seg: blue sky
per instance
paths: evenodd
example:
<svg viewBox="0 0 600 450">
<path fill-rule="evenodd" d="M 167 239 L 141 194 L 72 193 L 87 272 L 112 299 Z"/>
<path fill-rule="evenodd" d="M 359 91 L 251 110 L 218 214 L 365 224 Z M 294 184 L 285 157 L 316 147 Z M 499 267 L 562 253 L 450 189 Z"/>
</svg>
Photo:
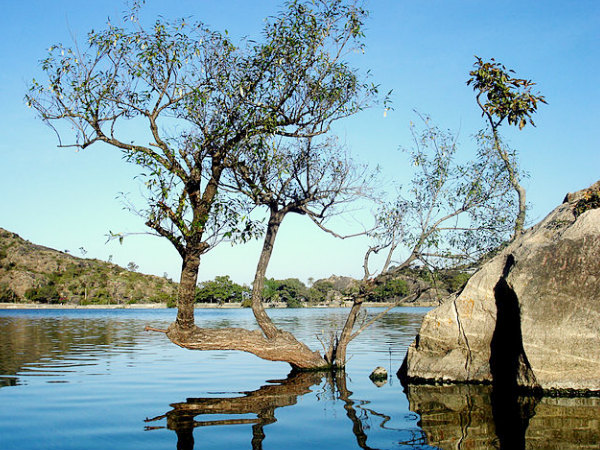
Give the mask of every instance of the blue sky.
<svg viewBox="0 0 600 450">
<path fill-rule="evenodd" d="M 561 1 L 403 0 L 372 0 L 366 4 L 371 13 L 366 30 L 366 52 L 353 57 L 358 68 L 372 71 L 372 80 L 381 85 L 382 92 L 393 89 L 394 110 L 384 118 L 382 109 L 370 109 L 336 126 L 337 133 L 355 155 L 365 161 L 383 166 L 383 186 L 408 182 L 410 170 L 399 146 L 410 146 L 408 128 L 416 110 L 430 115 L 439 126 L 459 131 L 465 155 L 473 150 L 470 136 L 484 125 L 470 88 L 465 85 L 475 55 L 497 59 L 516 71 L 516 75 L 534 80 L 549 104 L 542 106 L 534 118 L 537 125 L 520 131 L 504 127 L 503 136 L 519 151 L 521 164 L 531 177 L 524 182 L 530 203 L 529 222 L 536 223 L 561 201 L 566 193 L 586 187 L 600 178 L 600 87 L 600 3 L 596 0 Z M 121 246 L 116 242 L 105 244 L 107 232 L 144 232 L 143 220 L 124 210 L 118 192 L 138 192 L 135 167 L 125 163 L 117 150 L 95 145 L 81 152 L 57 148 L 57 138 L 22 101 L 28 81 L 40 75 L 39 62 L 50 45 L 60 42 L 68 46 L 76 39 L 83 43 L 88 30 L 102 28 L 108 18 L 118 23 L 125 9 L 123 1 L 84 2 L 68 0 L 24 2 L 5 0 L 0 17 L 0 137 L 0 226 L 34 242 L 81 256 L 80 246 L 87 250 L 87 256 L 124 264 L 134 260 L 143 272 L 178 278 L 180 262 L 177 253 L 163 239 L 141 235 L 129 236 Z M 360 277 L 365 240 L 340 241 L 323 234 L 302 217 L 289 217 L 283 224 L 268 274 L 274 277 L 322 278 L 333 274 Z M 264 17 L 276 13 L 279 2 L 262 0 L 246 1 L 177 1 L 147 0 L 141 19 L 147 21 L 158 15 L 169 17 L 192 16 L 217 30 L 228 30 L 232 36 L 256 36 L 262 27 Z M 220 274 L 228 274 L 236 281 L 246 283 L 251 281 L 260 248 L 259 242 L 235 247 L 225 244 L 203 257 L 199 279 L 211 279 Z M 341 226 L 350 229 L 356 223 L 351 219 Z"/>
</svg>

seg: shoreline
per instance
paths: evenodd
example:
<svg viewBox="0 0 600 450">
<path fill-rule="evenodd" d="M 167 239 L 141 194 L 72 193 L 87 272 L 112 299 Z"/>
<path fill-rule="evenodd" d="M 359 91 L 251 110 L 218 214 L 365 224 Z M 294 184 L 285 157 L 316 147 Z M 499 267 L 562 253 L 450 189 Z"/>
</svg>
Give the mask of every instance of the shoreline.
<svg viewBox="0 0 600 450">
<path fill-rule="evenodd" d="M 147 303 L 125 304 L 112 304 L 102 305 L 98 304 L 90 305 L 52 304 L 14 303 L 0 303 L 0 310 L 17 310 L 56 309 L 60 310 L 65 309 L 144 309 L 177 309 L 167 307 L 166 303 Z M 195 309 L 251 309 L 249 308 L 243 308 L 240 303 L 217 304 L 213 303 L 200 303 L 195 305 Z M 352 302 L 346 302 L 342 304 L 333 304 L 304 306 L 307 308 L 348 308 L 352 306 Z M 366 308 L 385 308 L 393 305 L 393 303 L 383 302 L 366 302 L 362 304 Z M 420 303 L 416 304 L 399 304 L 398 307 L 433 307 L 438 305 Z M 280 303 L 276 304 L 265 304 L 265 309 L 282 309 L 287 308 L 285 303 Z"/>
</svg>

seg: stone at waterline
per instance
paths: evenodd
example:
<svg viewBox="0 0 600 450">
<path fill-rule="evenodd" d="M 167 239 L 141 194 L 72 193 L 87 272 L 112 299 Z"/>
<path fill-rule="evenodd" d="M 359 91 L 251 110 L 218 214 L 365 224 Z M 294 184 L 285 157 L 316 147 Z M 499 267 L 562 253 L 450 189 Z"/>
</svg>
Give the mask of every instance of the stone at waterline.
<svg viewBox="0 0 600 450">
<path fill-rule="evenodd" d="M 380 366 L 377 366 L 373 371 L 369 376 L 369 377 L 373 383 L 377 385 L 379 387 L 383 386 L 387 381 L 388 377 L 388 373 L 386 369 Z"/>
<path fill-rule="evenodd" d="M 591 209 L 585 210 L 586 201 L 600 196 L 600 180 L 588 189 L 570 195 L 541 222 L 524 233 L 474 274 L 461 293 L 427 314 L 416 339 L 410 347 L 399 374 L 405 380 L 479 382 L 513 382 L 522 387 L 552 390 L 567 390 L 600 391 L 600 210 L 595 202 L 589 202 Z"/>
</svg>

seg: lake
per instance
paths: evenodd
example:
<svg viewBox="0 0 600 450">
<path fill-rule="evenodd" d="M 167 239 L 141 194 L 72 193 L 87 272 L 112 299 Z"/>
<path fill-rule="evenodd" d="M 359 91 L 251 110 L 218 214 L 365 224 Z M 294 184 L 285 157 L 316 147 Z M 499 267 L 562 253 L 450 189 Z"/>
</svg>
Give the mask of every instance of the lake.
<svg viewBox="0 0 600 450">
<path fill-rule="evenodd" d="M 243 352 L 201 352 L 182 349 L 169 342 L 163 334 L 143 331 L 146 324 L 162 329 L 175 319 L 175 310 L 0 310 L 0 449 L 274 449 L 392 449 L 471 448 L 598 449 L 600 440 L 600 400 L 596 398 L 548 398 L 519 397 L 517 409 L 498 411 L 488 386 L 409 386 L 406 393 L 395 375 L 427 309 L 419 308 L 397 308 L 351 343 L 346 374 L 290 373 L 288 364 L 264 361 Z M 294 334 L 314 349 L 320 349 L 317 337 L 342 324 L 346 309 L 305 308 L 267 310 L 277 325 Z M 198 326 L 217 327 L 232 326 L 256 328 L 250 309 L 205 309 L 195 311 Z M 369 375 L 376 366 L 384 366 L 391 375 L 381 387 L 371 382 Z"/>
</svg>

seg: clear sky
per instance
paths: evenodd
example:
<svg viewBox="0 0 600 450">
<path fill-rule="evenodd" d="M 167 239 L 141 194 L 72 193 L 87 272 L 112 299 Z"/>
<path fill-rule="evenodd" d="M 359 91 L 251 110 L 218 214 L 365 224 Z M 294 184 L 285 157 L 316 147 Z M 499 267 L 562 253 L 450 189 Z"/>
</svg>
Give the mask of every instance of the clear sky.
<svg viewBox="0 0 600 450">
<path fill-rule="evenodd" d="M 371 12 L 366 31 L 366 52 L 354 58 L 359 68 L 372 71 L 372 80 L 380 84 L 383 92 L 393 88 L 394 111 L 384 118 L 382 109 L 370 109 L 337 126 L 337 133 L 359 159 L 383 166 L 383 187 L 409 182 L 410 169 L 398 147 L 410 145 L 408 128 L 416 110 L 429 114 L 440 127 L 459 131 L 465 154 L 473 151 L 470 136 L 484 125 L 470 88 L 465 85 L 476 54 L 486 59 L 493 57 L 515 70 L 517 76 L 534 80 L 549 104 L 542 105 L 534 119 L 537 125 L 520 131 L 504 127 L 503 134 L 520 153 L 521 166 L 531 175 L 524 183 L 528 193 L 530 225 L 538 221 L 563 200 L 564 194 L 586 187 L 600 179 L 600 2 L 593 0 L 566 1 L 562 0 L 420 0 L 371 0 L 366 3 Z M 58 149 L 56 136 L 24 104 L 27 82 L 41 75 L 39 63 L 52 43 L 84 42 L 87 31 L 102 28 L 109 17 L 115 23 L 121 19 L 126 4 L 120 0 L 105 0 L 101 2 L 62 0 L 3 0 L 0 21 L 0 227 L 13 231 L 30 241 L 81 256 L 83 247 L 88 258 L 111 259 L 122 266 L 133 260 L 142 272 L 179 278 L 180 257 L 164 239 L 142 235 L 128 237 L 122 246 L 117 241 L 105 244 L 107 232 L 144 232 L 143 220 L 124 210 L 118 192 L 139 192 L 135 166 L 125 164 L 117 150 L 97 145 L 76 153 L 73 149 Z M 302 217 L 290 217 L 284 222 L 267 276 L 277 277 L 322 278 L 333 274 L 360 277 L 366 240 L 340 241 L 326 235 Z M 159 15 L 172 18 L 191 16 L 217 30 L 228 30 L 232 36 L 257 36 L 263 26 L 263 18 L 276 13 L 281 2 L 262 0 L 205 0 L 185 1 L 147 0 L 141 18 L 146 22 Z M 259 242 L 240 246 L 221 245 L 203 258 L 200 271 L 201 281 L 224 273 L 241 283 L 250 283 L 260 250 Z M 350 218 L 345 228 L 351 229 L 354 222 Z"/>
</svg>

